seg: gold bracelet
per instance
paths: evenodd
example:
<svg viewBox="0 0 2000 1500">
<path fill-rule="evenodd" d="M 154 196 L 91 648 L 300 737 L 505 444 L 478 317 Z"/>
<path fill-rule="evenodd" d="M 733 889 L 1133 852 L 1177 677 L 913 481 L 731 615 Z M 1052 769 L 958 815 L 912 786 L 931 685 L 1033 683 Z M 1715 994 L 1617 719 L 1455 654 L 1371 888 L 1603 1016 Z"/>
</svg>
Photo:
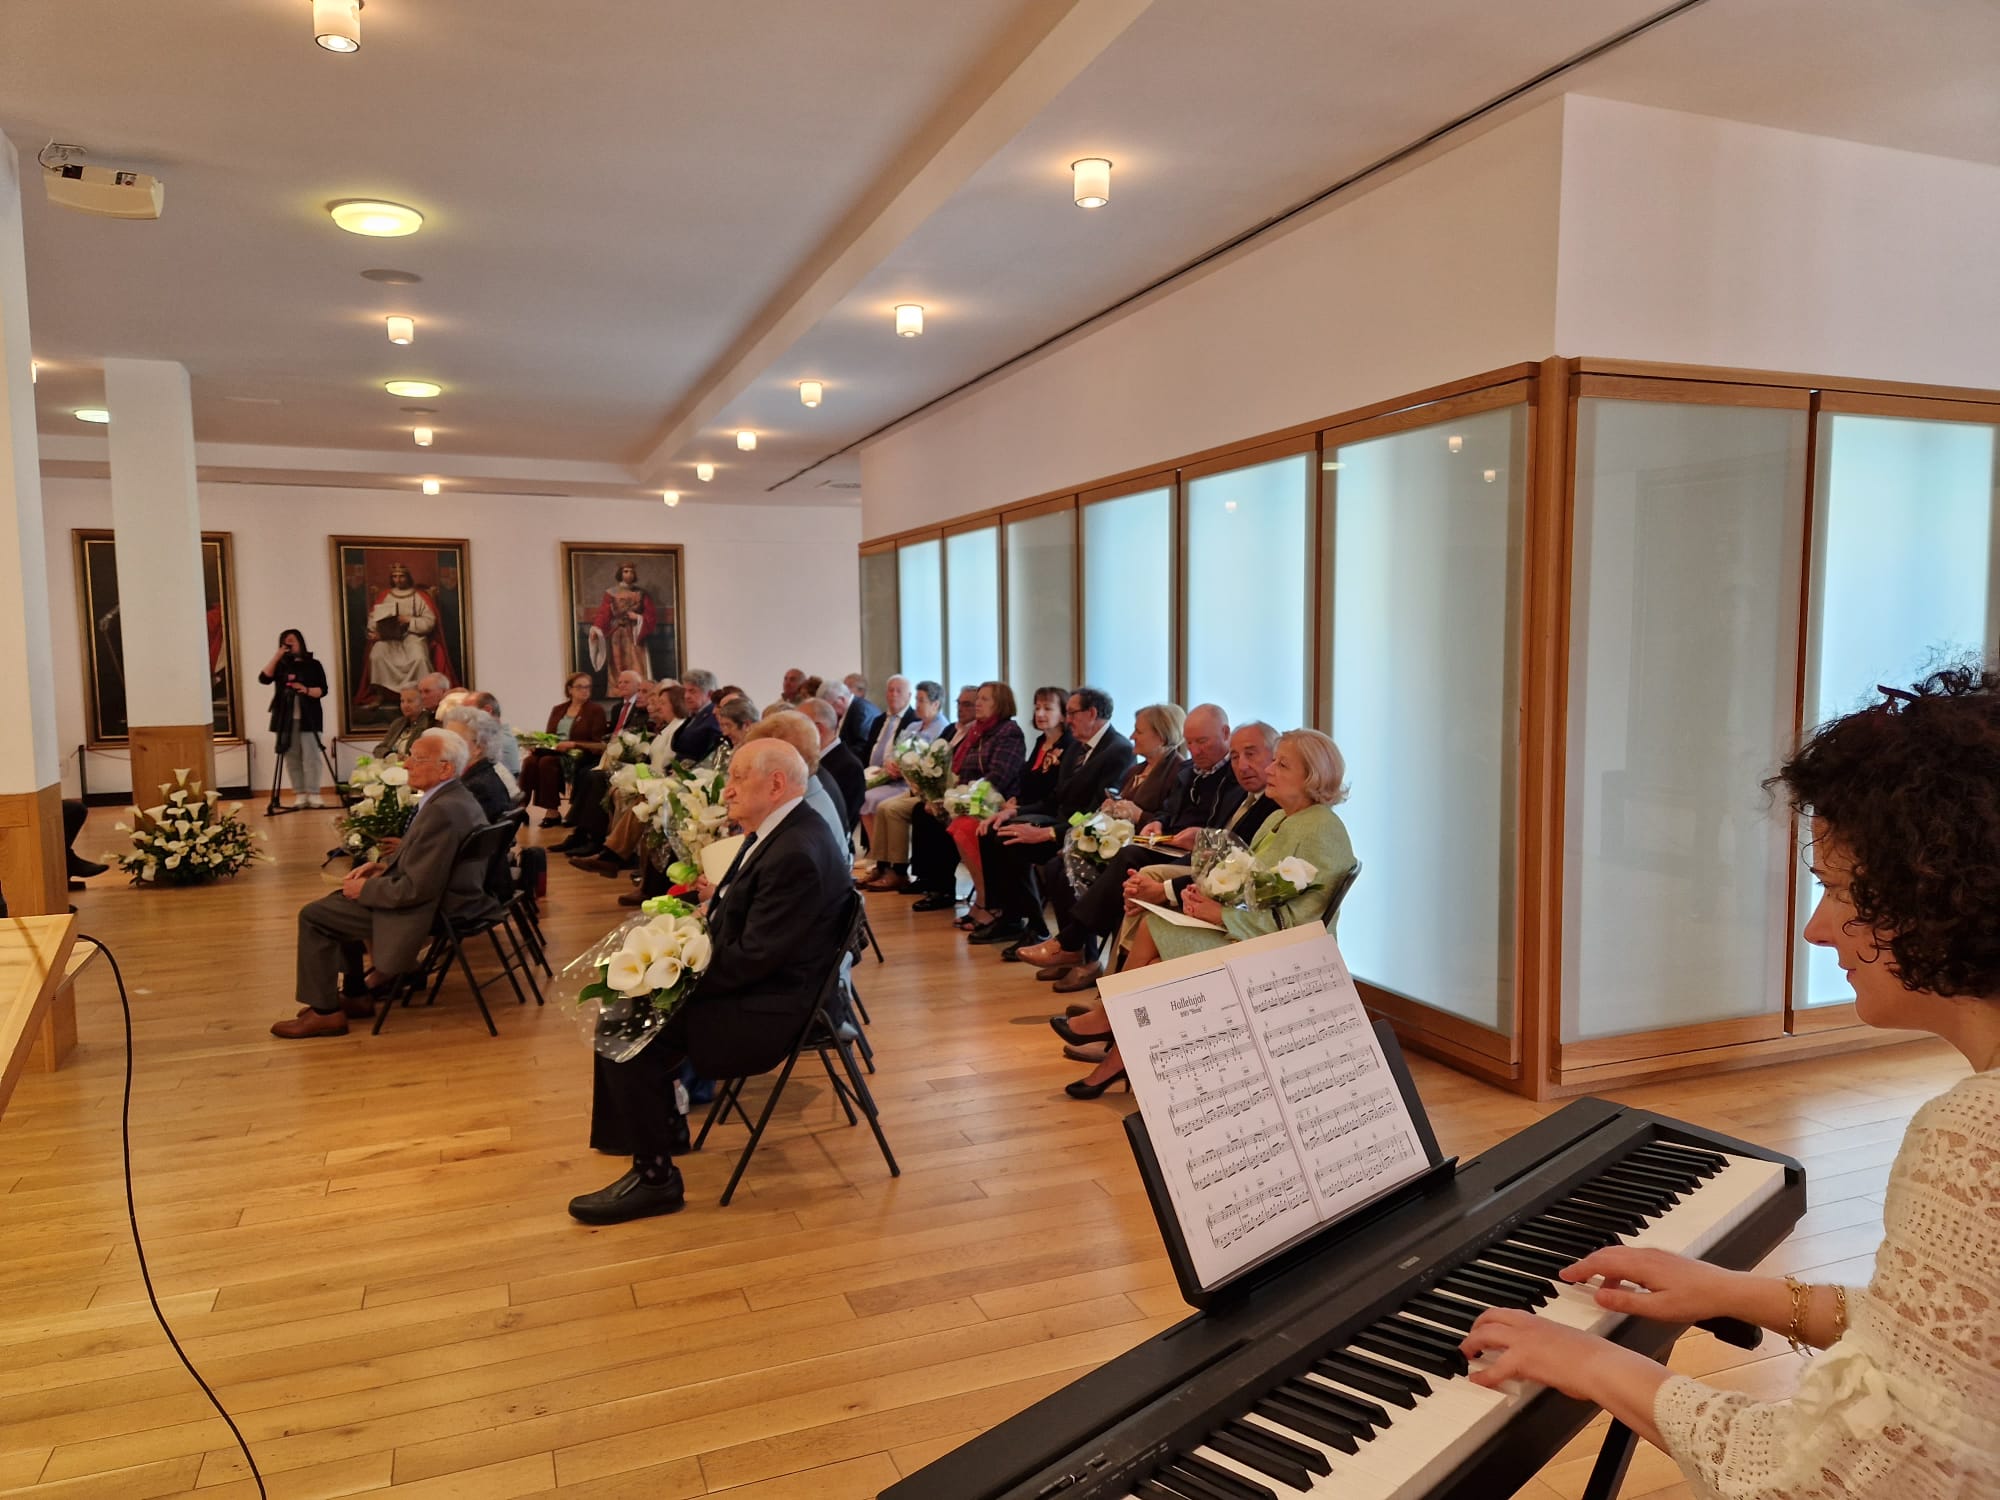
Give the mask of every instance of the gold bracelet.
<svg viewBox="0 0 2000 1500">
<path fill-rule="evenodd" d="M 1850 1326 L 1846 1285 L 1837 1283 L 1833 1287 L 1836 1305 L 1836 1317 L 1835 1340 L 1844 1335 Z"/>
<path fill-rule="evenodd" d="M 1803 1327 L 1807 1302 L 1810 1292 L 1810 1287 L 1787 1275 L 1784 1280 L 1789 1293 L 1792 1314 L 1790 1324 L 1785 1334 L 1793 1352 L 1803 1355 L 1809 1351 L 1803 1339 Z"/>
</svg>

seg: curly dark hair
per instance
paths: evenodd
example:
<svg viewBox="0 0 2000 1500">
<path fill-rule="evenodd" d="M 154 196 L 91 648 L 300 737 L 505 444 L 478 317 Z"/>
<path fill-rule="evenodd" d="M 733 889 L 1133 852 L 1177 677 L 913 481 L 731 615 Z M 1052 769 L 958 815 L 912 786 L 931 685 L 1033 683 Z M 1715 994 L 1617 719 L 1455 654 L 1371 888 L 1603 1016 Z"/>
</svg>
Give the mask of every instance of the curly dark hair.
<svg viewBox="0 0 2000 1500">
<path fill-rule="evenodd" d="M 1964 663 L 1933 672 L 1908 690 L 1883 688 L 1886 700 L 1829 722 L 1815 730 L 1769 782 L 1799 815 L 1819 818 L 1852 864 L 1849 893 L 1858 919 L 1880 937 L 1905 988 L 1946 996 L 2000 996 L 2000 674 Z"/>
</svg>

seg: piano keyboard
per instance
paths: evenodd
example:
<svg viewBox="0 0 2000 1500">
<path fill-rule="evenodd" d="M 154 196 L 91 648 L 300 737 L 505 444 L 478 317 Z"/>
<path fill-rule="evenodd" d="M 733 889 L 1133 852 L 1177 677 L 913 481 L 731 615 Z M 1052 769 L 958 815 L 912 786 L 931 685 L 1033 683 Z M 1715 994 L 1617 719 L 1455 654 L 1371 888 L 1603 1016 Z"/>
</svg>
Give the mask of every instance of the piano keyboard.
<svg viewBox="0 0 2000 1500">
<path fill-rule="evenodd" d="M 1658 1140 L 1645 1143 L 1437 1276 L 1395 1312 L 1319 1353 L 1310 1369 L 1259 1392 L 1203 1441 L 1177 1450 L 1151 1475 L 1122 1493 L 1130 1500 L 1281 1500 L 1285 1497 L 1338 1495 L 1344 1500 L 1397 1500 L 1429 1494 L 1544 1389 L 1527 1381 L 1492 1390 L 1473 1384 L 1458 1345 L 1477 1316 L 1489 1307 L 1529 1308 L 1566 1326 L 1602 1335 L 1626 1320 L 1597 1306 L 1590 1288 L 1561 1282 L 1556 1273 L 1591 1251 L 1613 1245 L 1648 1247 L 1698 1257 L 1786 1186 L 1784 1164 Z"/>
</svg>

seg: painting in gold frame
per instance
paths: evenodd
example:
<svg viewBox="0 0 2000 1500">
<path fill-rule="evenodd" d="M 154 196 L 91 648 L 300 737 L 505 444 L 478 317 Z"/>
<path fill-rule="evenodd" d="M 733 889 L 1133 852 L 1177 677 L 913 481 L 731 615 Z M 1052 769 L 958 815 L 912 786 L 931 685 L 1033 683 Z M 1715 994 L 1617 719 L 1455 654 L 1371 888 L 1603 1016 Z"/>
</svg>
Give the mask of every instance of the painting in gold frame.
<svg viewBox="0 0 2000 1500">
<path fill-rule="evenodd" d="M 432 672 L 441 672 L 454 688 L 472 681 L 469 542 L 460 539 L 335 537 L 330 538 L 336 618 L 335 651 L 342 735 L 363 735 L 386 728 L 398 715 L 399 689 Z"/>
<path fill-rule="evenodd" d="M 87 743 L 94 747 L 126 746 L 130 741 L 122 628 L 114 532 L 76 528 L 72 533 L 84 681 Z M 236 741 L 242 737 L 232 533 L 203 532 L 201 543 L 213 732 L 217 740 Z"/>
<path fill-rule="evenodd" d="M 648 680 L 678 678 L 685 665 L 683 548 L 678 544 L 563 543 L 561 547 L 566 619 L 566 660 L 568 674 L 590 673 L 595 699 L 609 700 L 617 674 L 629 668 Z"/>
</svg>

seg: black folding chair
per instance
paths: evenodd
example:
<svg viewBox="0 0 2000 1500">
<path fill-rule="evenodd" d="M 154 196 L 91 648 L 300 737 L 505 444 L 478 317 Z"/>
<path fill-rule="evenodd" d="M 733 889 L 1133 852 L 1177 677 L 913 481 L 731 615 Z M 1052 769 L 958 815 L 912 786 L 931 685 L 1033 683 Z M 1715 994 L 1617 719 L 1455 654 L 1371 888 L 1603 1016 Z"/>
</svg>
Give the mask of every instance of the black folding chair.
<svg viewBox="0 0 2000 1500">
<path fill-rule="evenodd" d="M 392 1008 L 399 1002 L 407 1008 L 418 989 L 427 986 L 425 1005 L 434 1005 L 454 961 L 462 971 L 490 1035 L 498 1034 L 483 991 L 504 977 L 523 1006 L 528 999 L 515 974 L 525 974 L 539 1004 L 544 1001 L 533 974 L 531 961 L 507 919 L 509 907 L 490 899 L 453 916 L 441 904 L 434 921 L 430 946 L 413 974 L 401 977 L 379 1010 L 372 1031 L 379 1035 Z M 465 837 L 456 856 L 450 888 L 454 890 L 486 889 L 486 877 L 495 857 L 514 839 L 514 825 L 503 822 L 474 830 Z M 466 943 L 485 934 L 500 964 L 500 973 L 481 982 L 472 969 Z M 511 956 L 500 940 L 503 931 L 514 950 Z"/>
<path fill-rule="evenodd" d="M 725 1081 L 713 1101 L 693 1146 L 699 1151 L 715 1124 L 732 1110 L 751 1133 L 720 1200 L 727 1207 L 771 1119 L 776 1106 L 803 1052 L 816 1051 L 851 1127 L 859 1123 L 856 1107 L 865 1115 L 892 1178 L 901 1174 L 879 1122 L 879 1113 L 847 1035 L 842 1030 L 848 1010 L 847 975 L 856 941 L 861 903 L 859 893 L 850 893 L 849 929 L 806 1022 L 785 1059 L 759 1117 L 753 1122 L 739 1100 L 748 1076 Z M 833 1060 L 836 1053 L 843 1068 L 836 1070 Z"/>
<path fill-rule="evenodd" d="M 1361 872 L 1361 862 L 1357 860 L 1334 885 L 1328 905 L 1323 915 L 1323 920 L 1328 932 L 1332 931 L 1341 905 Z"/>
</svg>

